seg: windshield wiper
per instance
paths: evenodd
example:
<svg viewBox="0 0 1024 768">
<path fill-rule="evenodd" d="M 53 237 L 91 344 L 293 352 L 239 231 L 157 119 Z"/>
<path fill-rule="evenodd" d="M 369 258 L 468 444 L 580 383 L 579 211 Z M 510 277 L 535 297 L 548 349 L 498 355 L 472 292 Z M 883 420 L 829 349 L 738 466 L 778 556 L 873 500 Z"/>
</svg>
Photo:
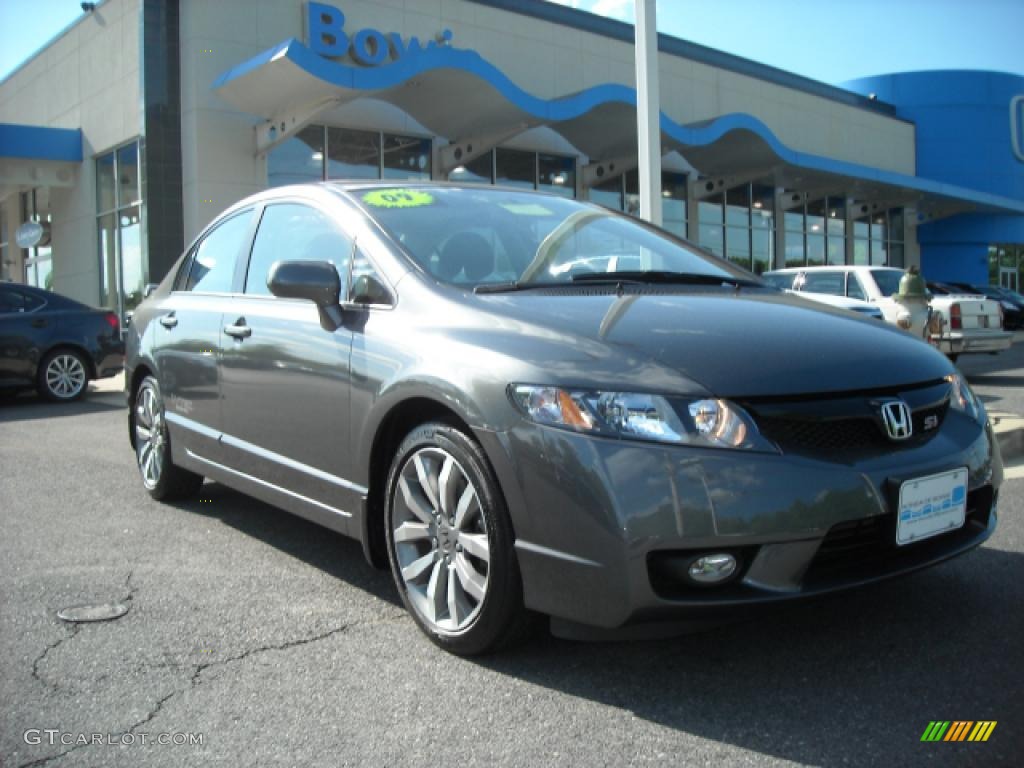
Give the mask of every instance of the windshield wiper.
<svg viewBox="0 0 1024 768">
<path fill-rule="evenodd" d="M 670 284 L 693 285 L 727 285 L 735 287 L 748 286 L 755 287 L 761 285 L 755 281 L 724 275 L 715 275 L 703 273 L 688 273 L 669 271 L 647 270 L 635 270 L 600 273 L 601 272 L 576 274 L 571 277 L 573 283 L 630 284 Z"/>
<path fill-rule="evenodd" d="M 491 283 L 476 285 L 473 289 L 474 293 L 479 294 L 505 293 L 557 287 L 564 287 L 572 285 L 568 283 L 544 282 L 512 281 Z"/>
</svg>

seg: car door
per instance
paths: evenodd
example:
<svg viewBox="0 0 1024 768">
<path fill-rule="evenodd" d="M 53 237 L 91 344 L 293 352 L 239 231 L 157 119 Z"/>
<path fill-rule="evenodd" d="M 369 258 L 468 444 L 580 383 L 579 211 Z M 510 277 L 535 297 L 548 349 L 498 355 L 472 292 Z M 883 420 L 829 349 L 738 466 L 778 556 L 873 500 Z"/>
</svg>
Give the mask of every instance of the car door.
<svg viewBox="0 0 1024 768">
<path fill-rule="evenodd" d="M 13 387 L 31 386 L 34 382 L 41 352 L 46 347 L 45 338 L 49 332 L 49 320 L 41 311 L 45 303 L 41 298 L 11 286 L 0 286 L 0 386 Z"/>
<path fill-rule="evenodd" d="M 244 291 L 224 317 L 225 333 L 222 364 L 223 378 L 224 446 L 229 467 L 306 503 L 312 500 L 319 509 L 345 517 L 355 511 L 364 490 L 350 483 L 349 420 L 351 331 L 343 325 L 330 332 L 321 326 L 318 308 L 309 300 L 275 298 L 267 286 L 268 274 L 275 261 L 332 261 L 344 286 L 354 245 L 329 212 L 308 201 L 283 199 L 266 205 L 262 210 L 244 280 Z"/>
<path fill-rule="evenodd" d="M 253 212 L 251 208 L 227 216 L 209 229 L 193 248 L 176 281 L 174 289 L 162 303 L 155 319 L 154 354 L 173 450 L 189 450 L 200 460 L 219 462 L 223 459 L 219 438 L 222 427 L 220 367 L 222 317 L 231 305 L 240 258 L 246 251 L 251 238 Z"/>
</svg>

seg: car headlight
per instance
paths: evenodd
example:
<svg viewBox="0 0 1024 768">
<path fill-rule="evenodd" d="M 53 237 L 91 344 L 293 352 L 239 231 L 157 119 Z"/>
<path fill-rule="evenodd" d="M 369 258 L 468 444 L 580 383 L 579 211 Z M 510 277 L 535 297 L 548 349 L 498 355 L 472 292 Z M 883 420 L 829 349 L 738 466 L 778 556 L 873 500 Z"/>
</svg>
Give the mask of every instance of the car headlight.
<svg viewBox="0 0 1024 768">
<path fill-rule="evenodd" d="M 974 394 L 966 380 L 960 373 L 947 375 L 945 379 L 951 384 L 950 406 L 968 415 L 977 420 L 982 421 L 986 418 L 984 409 L 981 403 Z"/>
<path fill-rule="evenodd" d="M 511 400 L 524 416 L 537 423 L 598 435 L 707 447 L 777 452 L 775 446 L 760 435 L 751 417 L 737 405 L 721 399 L 705 398 L 683 399 L 643 393 L 568 390 L 556 387 L 532 385 L 511 385 L 509 391 Z"/>
<path fill-rule="evenodd" d="M 1017 310 L 1017 306 L 1009 301 L 999 301 L 1003 309 L 1007 310 L 1012 312 Z"/>
</svg>

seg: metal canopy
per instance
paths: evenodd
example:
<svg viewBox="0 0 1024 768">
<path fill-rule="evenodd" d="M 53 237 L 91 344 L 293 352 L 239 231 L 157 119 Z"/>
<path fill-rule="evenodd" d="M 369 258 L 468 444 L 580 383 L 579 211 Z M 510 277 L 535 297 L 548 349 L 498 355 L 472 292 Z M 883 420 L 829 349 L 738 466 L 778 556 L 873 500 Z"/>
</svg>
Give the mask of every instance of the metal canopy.
<svg viewBox="0 0 1024 768">
<path fill-rule="evenodd" d="M 0 200 L 22 189 L 38 187 L 70 187 L 74 185 L 76 171 L 82 161 L 82 135 L 80 130 L 59 129 L 42 126 L 21 125 L 0 123 Z"/>
<path fill-rule="evenodd" d="M 257 127 L 256 152 L 263 154 L 324 112 L 355 99 L 369 97 L 395 105 L 437 135 L 468 148 L 478 138 L 472 154 L 479 154 L 488 140 L 492 145 L 529 128 L 545 126 L 561 135 L 594 163 L 637 155 L 636 90 L 610 83 L 546 101 L 526 92 L 475 52 L 444 47 L 429 47 L 384 66 L 370 68 L 341 64 L 318 56 L 300 42 L 292 38 L 220 75 L 212 88 L 235 108 L 264 119 Z M 788 190 L 834 190 L 848 198 L 916 205 L 925 215 L 937 216 L 968 210 L 1024 214 L 1024 202 L 936 181 L 796 151 L 784 145 L 764 123 L 749 114 L 730 114 L 685 126 L 660 113 L 662 153 L 677 151 L 704 177 L 748 175 L 752 169 L 764 169 L 763 180 Z"/>
</svg>

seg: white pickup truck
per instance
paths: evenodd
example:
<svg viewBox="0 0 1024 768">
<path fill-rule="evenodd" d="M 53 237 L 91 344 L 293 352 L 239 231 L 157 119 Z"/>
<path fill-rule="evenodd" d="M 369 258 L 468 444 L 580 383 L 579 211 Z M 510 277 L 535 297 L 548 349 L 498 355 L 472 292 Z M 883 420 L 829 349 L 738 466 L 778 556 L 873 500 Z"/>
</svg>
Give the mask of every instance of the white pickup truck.
<svg viewBox="0 0 1024 768">
<path fill-rule="evenodd" d="M 1010 348 L 1013 335 L 1003 329 L 1002 312 L 998 302 L 981 296 L 969 295 L 931 296 L 929 303 L 933 316 L 929 324 L 926 319 L 927 313 L 915 315 L 908 331 L 929 341 L 953 360 L 963 353 L 995 353 Z M 866 301 L 878 306 L 887 321 L 905 328 L 908 306 L 895 299 L 904 270 L 888 267 L 862 266 L 822 266 L 784 269 L 766 273 L 761 277 L 777 287 L 796 291 L 845 296 Z M 903 314 L 903 324 L 897 322 Z"/>
</svg>

